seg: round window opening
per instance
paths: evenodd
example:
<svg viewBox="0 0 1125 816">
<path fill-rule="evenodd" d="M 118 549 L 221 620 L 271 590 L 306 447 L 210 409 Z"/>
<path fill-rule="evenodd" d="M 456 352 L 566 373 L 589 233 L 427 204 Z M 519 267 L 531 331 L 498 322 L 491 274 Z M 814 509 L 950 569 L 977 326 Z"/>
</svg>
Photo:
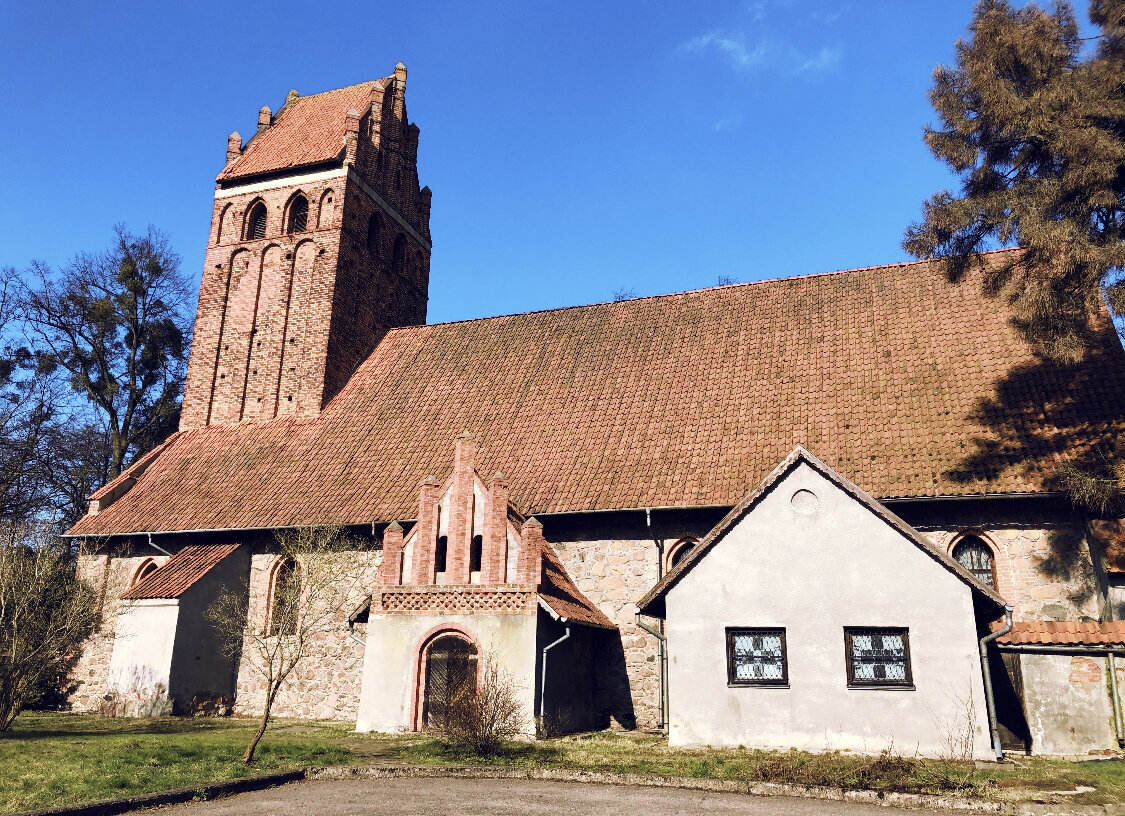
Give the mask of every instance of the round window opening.
<svg viewBox="0 0 1125 816">
<path fill-rule="evenodd" d="M 794 492 L 791 498 L 791 505 L 798 514 L 806 516 L 811 516 L 818 510 L 819 504 L 819 500 L 815 493 L 806 489 L 801 489 Z"/>
</svg>

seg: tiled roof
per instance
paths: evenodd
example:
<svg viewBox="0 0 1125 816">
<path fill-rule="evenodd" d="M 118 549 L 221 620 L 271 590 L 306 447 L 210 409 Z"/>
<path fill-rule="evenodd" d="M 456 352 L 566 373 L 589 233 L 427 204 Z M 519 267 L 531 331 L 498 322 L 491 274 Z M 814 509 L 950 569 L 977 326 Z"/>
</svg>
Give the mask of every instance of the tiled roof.
<svg viewBox="0 0 1125 816">
<path fill-rule="evenodd" d="M 1100 622 L 1084 621 L 1067 621 L 1063 622 L 1045 621 L 1015 622 L 1012 632 L 997 639 L 999 645 L 1044 645 L 1061 646 L 1072 645 L 1095 646 L 1125 646 L 1125 621 Z"/>
<path fill-rule="evenodd" d="M 217 176 L 220 181 L 278 171 L 336 160 L 343 152 L 347 114 L 351 109 L 363 116 L 369 106 L 375 81 L 294 99 L 279 111 L 271 127 L 255 135 L 245 146 L 242 155 Z"/>
<path fill-rule="evenodd" d="M 554 614 L 562 618 L 600 628 L 616 629 L 616 625 L 585 596 L 578 589 L 550 546 L 542 546 L 542 580 L 539 587 L 539 596 Z"/>
<path fill-rule="evenodd" d="M 1125 440 L 1125 355 L 1107 318 L 1088 361 L 1071 370 L 1039 360 L 1006 317 L 1004 300 L 985 297 L 977 280 L 951 285 L 936 265 L 921 262 L 737 285 L 598 305 L 391 330 L 319 417 L 213 426 L 179 433 L 126 493 L 98 514 L 80 519 L 71 533 L 88 534 L 369 522 L 414 518 L 420 479 L 452 469 L 452 442 L 467 429 L 480 439 L 479 472 L 504 471 L 512 485 L 512 503 L 524 514 L 667 506 L 733 506 L 797 445 L 804 445 L 876 498 L 1041 492 L 1052 488 L 1051 478 L 1064 458 L 1096 442 L 1112 449 Z"/>
<path fill-rule="evenodd" d="M 1006 602 L 991 588 L 981 582 L 959 563 L 856 485 L 848 480 L 803 447 L 798 446 L 753 490 L 748 493 L 702 540 L 637 603 L 637 608 L 643 613 L 664 617 L 664 595 L 706 555 L 708 551 L 748 514 L 752 511 L 757 504 L 800 463 L 805 463 L 848 494 L 897 531 L 906 539 L 964 582 L 975 592 L 1002 610 Z"/>
<path fill-rule="evenodd" d="M 161 599 L 177 599 L 240 546 L 236 543 L 223 545 L 188 545 L 177 553 L 162 566 L 147 575 L 121 596 L 123 600 Z"/>
</svg>

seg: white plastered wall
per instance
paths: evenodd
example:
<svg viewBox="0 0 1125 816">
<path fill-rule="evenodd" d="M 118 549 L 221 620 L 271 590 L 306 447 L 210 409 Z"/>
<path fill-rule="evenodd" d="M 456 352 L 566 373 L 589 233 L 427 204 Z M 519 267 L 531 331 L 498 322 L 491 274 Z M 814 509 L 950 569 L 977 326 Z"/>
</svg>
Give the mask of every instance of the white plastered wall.
<svg viewBox="0 0 1125 816">
<path fill-rule="evenodd" d="M 856 499 L 802 461 L 776 485 L 668 592 L 666 603 L 669 652 L 670 740 L 673 745 L 738 745 L 766 748 L 876 752 L 889 748 L 902 754 L 947 755 L 952 741 L 971 737 L 973 755 L 983 760 L 992 757 L 970 587 Z M 914 689 L 848 688 L 843 630 L 845 626 L 908 626 Z M 725 636 L 727 626 L 786 628 L 789 687 L 728 687 Z M 812 491 L 816 502 L 792 500 L 798 490 Z"/>
<path fill-rule="evenodd" d="M 170 713 L 169 691 L 172 660 L 179 615 L 178 600 L 149 600 L 123 601 L 119 608 L 109 672 L 109 690 L 121 699 L 124 714 L 137 716 Z"/>
<path fill-rule="evenodd" d="M 367 627 L 363 677 L 356 731 L 394 733 L 412 729 L 420 645 L 438 628 L 463 629 L 472 634 L 481 653 L 491 653 L 516 684 L 525 716 L 524 733 L 534 734 L 534 717 L 536 654 L 536 616 L 503 614 L 457 615 L 372 615 Z"/>
</svg>

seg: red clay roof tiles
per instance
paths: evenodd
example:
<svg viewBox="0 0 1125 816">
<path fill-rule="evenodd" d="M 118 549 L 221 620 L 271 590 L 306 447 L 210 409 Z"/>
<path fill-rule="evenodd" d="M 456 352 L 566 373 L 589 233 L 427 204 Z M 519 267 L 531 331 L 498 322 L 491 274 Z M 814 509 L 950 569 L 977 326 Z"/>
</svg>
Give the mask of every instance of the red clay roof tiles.
<svg viewBox="0 0 1125 816">
<path fill-rule="evenodd" d="M 351 109 L 363 116 L 369 106 L 375 81 L 295 99 L 279 111 L 271 127 L 257 134 L 245 145 L 242 156 L 225 168 L 218 176 L 219 181 L 274 172 L 331 161 L 339 158 L 344 148 L 347 114 Z"/>
<path fill-rule="evenodd" d="M 512 503 L 524 514 L 654 506 L 734 505 L 799 443 L 877 498 L 1038 492 L 1051 489 L 1051 477 L 1066 457 L 1096 442 L 1112 449 L 1125 440 L 1125 353 L 1106 319 L 1099 345 L 1077 369 L 1055 366 L 1038 359 L 1007 319 L 1003 300 L 984 297 L 976 280 L 954 285 L 931 263 L 914 263 L 751 283 L 629 301 L 391 330 L 319 417 L 209 427 L 177 434 L 126 493 L 98 514 L 81 519 L 70 532 L 90 534 L 383 521 L 414 518 L 420 479 L 452 468 L 452 441 L 468 429 L 483 442 L 476 462 L 481 473 L 504 470 L 513 486 Z"/>
<path fill-rule="evenodd" d="M 578 589 L 557 557 L 552 547 L 545 545 L 542 549 L 542 579 L 538 589 L 539 596 L 555 615 L 573 621 L 600 628 L 617 629 L 616 625 Z"/>
<path fill-rule="evenodd" d="M 1041 645 L 1064 646 L 1068 645 L 1115 646 L 1125 645 L 1125 621 L 1100 622 L 1086 621 L 1024 621 L 1015 623 L 1012 632 L 997 639 L 1000 645 Z"/>
<path fill-rule="evenodd" d="M 201 579 L 212 569 L 238 548 L 239 543 L 220 545 L 190 545 L 183 548 L 161 567 L 148 574 L 121 596 L 123 600 L 162 599 L 174 599 L 179 597 Z"/>
</svg>

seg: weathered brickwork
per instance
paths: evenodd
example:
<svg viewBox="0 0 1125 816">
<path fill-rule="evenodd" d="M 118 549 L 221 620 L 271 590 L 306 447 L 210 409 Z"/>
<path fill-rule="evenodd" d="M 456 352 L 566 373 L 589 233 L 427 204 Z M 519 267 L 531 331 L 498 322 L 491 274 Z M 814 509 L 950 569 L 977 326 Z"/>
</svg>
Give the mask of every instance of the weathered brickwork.
<svg viewBox="0 0 1125 816">
<path fill-rule="evenodd" d="M 376 82 L 367 108 L 348 118 L 344 157 L 325 172 L 324 165 L 223 181 L 215 199 L 181 419 L 181 429 L 282 416 L 315 416 L 339 389 L 388 328 L 425 323 L 429 272 L 429 189 L 419 189 L 416 169 L 418 128 L 405 119 L 405 70 L 383 86 Z M 254 239 L 250 226 L 261 206 L 265 208 L 264 236 Z M 308 212 L 303 227 L 293 221 L 294 207 L 303 198 Z M 262 127 L 270 127 L 267 110 Z"/>
<path fill-rule="evenodd" d="M 314 719 L 354 720 L 358 709 L 364 652 L 364 646 L 349 635 L 346 612 L 339 616 L 338 626 L 332 631 L 314 635 L 308 656 L 300 663 L 280 691 L 273 710 L 275 716 Z M 277 555 L 262 548 L 256 548 L 251 560 L 248 612 L 251 623 L 264 629 L 267 625 L 271 578 L 277 561 Z M 253 716 L 261 713 L 267 682 L 247 655 L 246 647 L 239 667 L 234 714 Z M 331 600 L 332 605 L 348 611 L 354 610 L 375 585 L 381 551 L 356 551 L 353 558 L 363 569 L 362 579 Z M 363 640 L 363 625 L 359 625 L 355 636 Z"/>
<path fill-rule="evenodd" d="M 103 624 L 100 630 L 87 642 L 71 676 L 74 688 L 70 698 L 72 709 L 82 712 L 95 712 L 103 710 L 108 687 L 109 670 L 120 597 L 130 586 L 139 569 L 150 561 L 160 567 L 168 560 L 167 556 L 156 555 L 152 556 L 136 555 L 121 557 L 102 554 L 98 555 L 80 555 L 76 572 L 98 591 L 102 610 Z"/>
</svg>

